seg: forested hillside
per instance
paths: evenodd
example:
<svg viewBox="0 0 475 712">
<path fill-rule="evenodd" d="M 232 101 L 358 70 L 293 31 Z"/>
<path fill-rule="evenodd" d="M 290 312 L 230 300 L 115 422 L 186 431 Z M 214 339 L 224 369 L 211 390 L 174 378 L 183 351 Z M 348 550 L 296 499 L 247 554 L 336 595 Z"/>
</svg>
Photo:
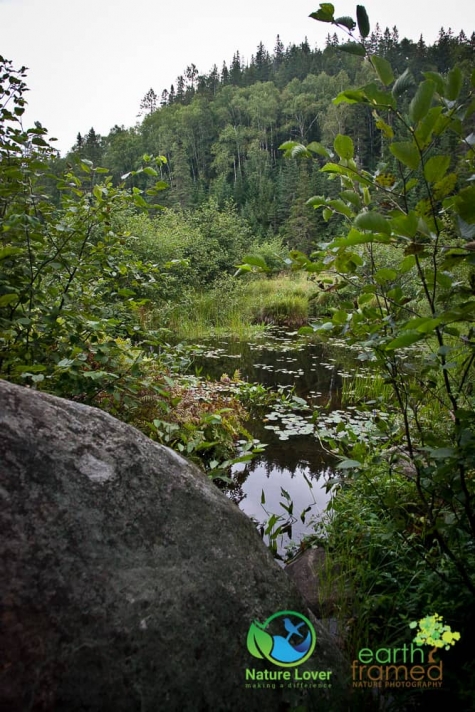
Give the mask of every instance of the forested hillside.
<svg viewBox="0 0 475 712">
<path fill-rule="evenodd" d="M 160 202 L 167 207 L 194 208 L 212 198 L 221 208 L 231 199 L 256 236 L 281 235 L 290 247 L 306 250 L 310 249 L 321 221 L 304 203 L 309 196 L 329 189 L 327 180 L 319 171 L 320 165 L 286 161 L 278 148 L 284 141 L 295 140 L 306 144 L 315 140 L 332 147 L 335 135 L 346 133 L 354 139 L 358 162 L 369 170 L 374 170 L 382 157 L 383 147 L 371 106 L 332 104 L 332 99 L 345 88 L 363 85 L 371 79 L 372 68 L 360 58 L 338 50 L 339 36 L 328 34 L 325 48 L 312 47 L 307 41 L 285 47 L 278 36 L 272 53 L 260 43 L 250 62 L 244 65 L 237 51 L 231 62 L 202 75 L 192 63 L 169 89 L 164 89 L 158 97 L 152 88 L 143 99 L 140 109 L 141 119 L 135 127 L 113 127 L 108 136 L 100 136 L 92 129 L 78 134 L 77 141 L 65 160 L 58 162 L 60 168 L 78 156 L 110 169 L 116 183 L 122 175 L 139 167 L 143 153 L 166 156 L 167 162 L 162 168 L 162 177 L 170 186 L 168 191 L 160 196 Z M 467 66 L 474 60 L 475 33 L 469 38 L 462 32 L 457 36 L 441 28 L 436 44 L 428 47 L 421 36 L 418 42 L 400 38 L 397 28 L 381 30 L 377 25 L 369 38 L 370 50 L 387 59 L 397 75 L 409 69 L 417 83 L 425 71 L 445 72 L 456 63 Z M 407 102 L 412 97 L 409 87 Z"/>
</svg>

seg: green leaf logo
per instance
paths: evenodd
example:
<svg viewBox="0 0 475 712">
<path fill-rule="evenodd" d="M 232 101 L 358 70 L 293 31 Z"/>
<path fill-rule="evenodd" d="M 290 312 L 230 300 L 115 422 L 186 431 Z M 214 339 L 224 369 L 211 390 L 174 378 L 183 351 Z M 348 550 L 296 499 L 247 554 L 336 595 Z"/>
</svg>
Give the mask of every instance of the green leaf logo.
<svg viewBox="0 0 475 712">
<path fill-rule="evenodd" d="M 254 657 L 262 659 L 267 659 L 271 652 L 273 645 L 273 639 L 271 635 L 265 631 L 261 625 L 256 620 L 250 626 L 247 637 L 247 646 L 249 651 Z"/>
</svg>

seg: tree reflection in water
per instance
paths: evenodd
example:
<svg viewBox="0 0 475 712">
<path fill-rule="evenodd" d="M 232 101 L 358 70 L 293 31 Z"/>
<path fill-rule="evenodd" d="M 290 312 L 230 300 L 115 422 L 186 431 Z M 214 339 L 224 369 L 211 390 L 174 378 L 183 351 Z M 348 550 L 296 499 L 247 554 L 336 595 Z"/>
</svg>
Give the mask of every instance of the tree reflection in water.
<svg viewBox="0 0 475 712">
<path fill-rule="evenodd" d="M 291 542 L 297 544 L 311 529 L 310 519 L 322 513 L 329 499 L 324 483 L 333 475 L 334 458 L 322 449 L 315 435 L 293 435 L 282 441 L 277 433 L 266 428 L 266 416 L 272 408 L 254 410 L 246 427 L 254 437 L 267 444 L 265 451 L 251 462 L 235 465 L 232 472 L 234 483 L 225 487 L 227 495 L 249 516 L 258 521 L 262 534 L 272 513 L 280 517 L 274 527 L 282 526 L 283 531 L 276 542 L 278 554 L 283 555 Z M 341 381 L 335 364 L 325 353 L 323 348 L 278 332 L 271 338 L 253 344 L 223 339 L 207 342 L 205 351 L 212 357 L 202 356 L 196 364 L 203 376 L 218 380 L 223 373 L 232 374 L 238 369 L 241 379 L 262 384 L 271 388 L 295 388 L 294 392 L 314 408 L 334 409 L 340 406 Z"/>
</svg>

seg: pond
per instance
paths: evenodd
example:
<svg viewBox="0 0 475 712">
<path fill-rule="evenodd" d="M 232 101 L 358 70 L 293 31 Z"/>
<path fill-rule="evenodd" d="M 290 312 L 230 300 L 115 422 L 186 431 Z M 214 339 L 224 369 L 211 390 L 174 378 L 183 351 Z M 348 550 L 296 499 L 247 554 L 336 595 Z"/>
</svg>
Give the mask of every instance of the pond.
<svg viewBox="0 0 475 712">
<path fill-rule="evenodd" d="M 272 539 L 278 555 L 284 558 L 296 548 L 304 535 L 312 531 L 311 521 L 325 510 L 329 497 L 324 485 L 333 473 L 334 458 L 323 449 L 313 432 L 312 417 L 315 409 L 333 410 L 340 405 L 341 380 L 336 360 L 325 352 L 323 348 L 304 340 L 294 332 L 274 331 L 253 343 L 243 342 L 223 338 L 206 341 L 198 347 L 199 354 L 194 364 L 196 372 L 202 377 L 219 380 L 224 373 L 232 377 L 237 371 L 241 379 L 250 383 L 259 383 L 267 387 L 297 396 L 291 407 L 282 409 L 269 406 L 254 410 L 245 425 L 251 435 L 267 445 L 264 452 L 250 462 L 235 465 L 232 472 L 233 485 L 227 488 L 227 493 L 247 515 L 255 520 L 267 544 Z"/>
</svg>

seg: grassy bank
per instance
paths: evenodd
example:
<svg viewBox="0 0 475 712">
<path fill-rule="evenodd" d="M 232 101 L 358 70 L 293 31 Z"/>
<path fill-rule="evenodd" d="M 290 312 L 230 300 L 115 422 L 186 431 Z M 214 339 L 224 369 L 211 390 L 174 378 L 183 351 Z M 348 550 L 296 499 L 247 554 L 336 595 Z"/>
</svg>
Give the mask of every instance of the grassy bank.
<svg viewBox="0 0 475 712">
<path fill-rule="evenodd" d="M 172 331 L 179 338 L 190 339 L 203 338 L 214 335 L 231 335 L 241 339 L 253 338 L 267 326 L 272 325 L 297 328 L 305 324 L 314 313 L 315 298 L 320 294 L 316 283 L 303 273 L 292 273 L 288 272 L 269 279 L 264 276 L 254 276 L 243 278 L 225 278 L 211 289 L 206 291 L 201 290 L 186 293 L 178 304 L 169 305 L 155 310 L 154 318 Z"/>
</svg>

